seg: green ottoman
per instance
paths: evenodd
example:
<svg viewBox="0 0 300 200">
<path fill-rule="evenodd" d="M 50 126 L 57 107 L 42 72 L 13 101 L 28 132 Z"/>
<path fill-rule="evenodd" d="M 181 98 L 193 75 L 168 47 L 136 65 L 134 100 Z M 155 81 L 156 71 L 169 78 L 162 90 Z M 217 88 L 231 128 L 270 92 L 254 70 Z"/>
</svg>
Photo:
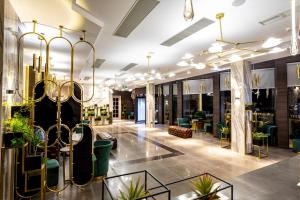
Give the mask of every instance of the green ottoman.
<svg viewBox="0 0 300 200">
<path fill-rule="evenodd" d="M 47 160 L 47 183 L 48 187 L 53 187 L 58 185 L 59 171 L 59 162 L 55 159 L 49 159 L 51 160 Z"/>
<path fill-rule="evenodd" d="M 109 160 L 110 152 L 112 148 L 113 144 L 113 141 L 107 140 L 99 140 L 94 142 L 94 158 L 93 156 L 94 164 L 94 177 L 106 176 L 109 168 Z"/>
</svg>

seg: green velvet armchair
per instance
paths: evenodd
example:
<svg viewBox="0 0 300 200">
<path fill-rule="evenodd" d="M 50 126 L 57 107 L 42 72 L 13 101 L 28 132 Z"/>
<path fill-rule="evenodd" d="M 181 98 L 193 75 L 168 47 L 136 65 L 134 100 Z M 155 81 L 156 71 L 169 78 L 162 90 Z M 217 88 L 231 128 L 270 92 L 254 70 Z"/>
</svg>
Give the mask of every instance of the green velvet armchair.
<svg viewBox="0 0 300 200">
<path fill-rule="evenodd" d="M 191 128 L 191 126 L 189 122 L 189 119 L 187 118 L 177 118 L 177 122 L 178 126 L 186 128 Z"/>
<path fill-rule="evenodd" d="M 109 168 L 109 160 L 110 152 L 112 148 L 113 144 L 113 142 L 108 140 L 99 140 L 94 142 L 94 157 L 93 155 L 94 163 L 94 175 L 95 179 L 97 177 L 106 176 Z"/>
<path fill-rule="evenodd" d="M 276 145 L 277 141 L 277 126 L 268 124 L 264 125 L 260 128 L 259 132 L 260 131 L 266 134 L 266 136 L 267 134 L 269 138 L 272 145 Z"/>
<path fill-rule="evenodd" d="M 300 130 L 298 129 L 296 129 L 294 133 L 292 141 L 293 143 L 293 151 L 299 153 L 300 151 Z"/>
</svg>

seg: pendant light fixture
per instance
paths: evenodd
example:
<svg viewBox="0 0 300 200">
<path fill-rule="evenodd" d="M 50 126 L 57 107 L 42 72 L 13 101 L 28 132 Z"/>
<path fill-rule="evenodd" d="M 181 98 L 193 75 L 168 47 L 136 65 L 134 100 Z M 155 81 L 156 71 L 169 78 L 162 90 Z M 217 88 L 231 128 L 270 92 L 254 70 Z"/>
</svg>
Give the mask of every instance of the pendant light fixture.
<svg viewBox="0 0 300 200">
<path fill-rule="evenodd" d="M 298 54 L 298 45 L 297 41 L 296 24 L 296 0 L 291 0 L 291 18 L 292 28 L 291 43 L 290 50 L 290 54 L 293 56 Z"/>
<path fill-rule="evenodd" d="M 184 14 L 184 19 L 187 21 L 192 21 L 194 17 L 194 13 L 192 0 L 185 0 L 184 11 L 183 16 Z"/>
</svg>

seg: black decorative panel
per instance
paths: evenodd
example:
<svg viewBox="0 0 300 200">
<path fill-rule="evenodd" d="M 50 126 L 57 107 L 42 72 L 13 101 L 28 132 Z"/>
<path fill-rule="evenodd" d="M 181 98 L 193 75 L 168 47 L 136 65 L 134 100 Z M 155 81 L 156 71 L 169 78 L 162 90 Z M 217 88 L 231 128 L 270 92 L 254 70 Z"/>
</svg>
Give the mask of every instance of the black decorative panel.
<svg viewBox="0 0 300 200">
<path fill-rule="evenodd" d="M 92 179 L 93 169 L 92 153 L 93 151 L 92 147 L 93 139 L 93 135 L 92 130 L 88 125 L 82 124 L 80 124 L 77 133 L 80 133 L 84 135 L 78 144 L 74 145 L 73 156 L 73 179 L 74 183 L 78 185 L 82 185 L 86 184 Z"/>
<path fill-rule="evenodd" d="M 35 103 L 34 108 L 34 117 L 35 125 L 37 125 L 41 127 L 46 131 L 50 128 L 49 127 L 56 124 L 57 116 L 57 103 L 53 101 L 47 96 L 46 96 L 40 101 Z M 39 99 L 44 93 L 44 82 L 39 82 L 35 88 L 35 92 L 34 99 Z"/>
</svg>

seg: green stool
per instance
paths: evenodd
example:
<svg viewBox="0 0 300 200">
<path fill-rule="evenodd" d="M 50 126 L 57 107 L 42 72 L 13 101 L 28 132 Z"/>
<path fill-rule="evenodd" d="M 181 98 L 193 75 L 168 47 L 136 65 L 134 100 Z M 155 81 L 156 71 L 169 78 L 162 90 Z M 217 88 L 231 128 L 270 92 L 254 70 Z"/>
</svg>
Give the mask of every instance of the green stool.
<svg viewBox="0 0 300 200">
<path fill-rule="evenodd" d="M 112 148 L 113 144 L 113 141 L 105 140 L 99 140 L 94 142 L 94 154 L 93 158 L 94 162 L 94 177 L 106 176 L 109 168 L 109 160 L 110 152 Z"/>
<path fill-rule="evenodd" d="M 47 160 L 47 183 L 48 187 L 53 187 L 58 185 L 59 169 L 59 164 L 57 160 L 55 159 L 49 159 L 51 160 Z"/>
</svg>

